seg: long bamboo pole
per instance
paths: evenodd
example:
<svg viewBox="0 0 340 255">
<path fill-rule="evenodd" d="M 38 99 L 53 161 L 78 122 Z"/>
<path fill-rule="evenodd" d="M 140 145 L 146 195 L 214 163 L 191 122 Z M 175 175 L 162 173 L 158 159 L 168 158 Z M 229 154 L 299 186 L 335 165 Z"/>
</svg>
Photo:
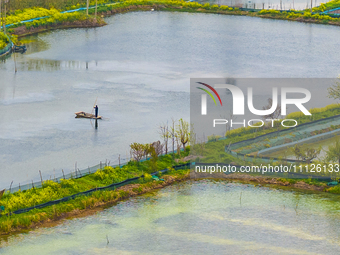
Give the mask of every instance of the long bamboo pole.
<svg viewBox="0 0 340 255">
<path fill-rule="evenodd" d="M 312 5 L 313 6 L 312 2 L 313 4 L 313 0 L 311 0 L 311 6 L 310 11 L 312 15 L 312 7 L 313 9 Z"/>
<path fill-rule="evenodd" d="M 5 35 L 6 33 L 6 10 L 7 12 L 6 7 L 7 5 L 5 1 L 4 8 L 4 17 L 3 28 Z"/>
<path fill-rule="evenodd" d="M 1 26 L 2 20 L 2 7 L 1 9 L 2 5 L 2 0 L 0 0 L 0 33 L 2 30 Z"/>
</svg>

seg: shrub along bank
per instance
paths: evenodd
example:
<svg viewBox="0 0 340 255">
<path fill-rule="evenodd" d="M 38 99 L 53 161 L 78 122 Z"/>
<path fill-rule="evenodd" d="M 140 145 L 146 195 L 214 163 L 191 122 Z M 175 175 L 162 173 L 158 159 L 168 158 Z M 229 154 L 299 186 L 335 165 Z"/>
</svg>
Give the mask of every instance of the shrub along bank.
<svg viewBox="0 0 340 255">
<path fill-rule="evenodd" d="M 328 15 L 323 15 L 319 13 L 313 14 L 309 10 L 303 11 L 288 11 L 266 10 L 257 11 L 247 10 L 242 10 L 224 5 L 210 4 L 208 3 L 202 4 L 195 2 L 189 2 L 174 0 L 138 0 L 118 1 L 114 2 L 110 1 L 100 0 L 98 4 L 97 12 L 101 15 L 111 15 L 117 13 L 142 10 L 149 10 L 151 9 L 167 11 L 195 12 L 212 13 L 231 15 L 242 15 L 259 17 L 264 18 L 280 19 L 304 22 L 319 23 L 325 24 L 340 25 L 340 18 L 335 18 Z M 42 19 L 26 23 L 25 24 L 26 29 L 41 27 L 53 29 L 58 26 L 67 25 L 72 27 L 72 24 L 80 27 L 85 26 L 100 26 L 105 24 L 101 19 L 85 15 L 85 10 L 78 11 L 73 13 L 67 13 L 61 14 L 60 11 L 85 7 L 86 3 L 75 3 L 66 1 L 62 6 L 50 4 L 48 9 L 41 7 L 28 8 L 20 10 L 8 11 L 7 24 L 15 24 L 12 28 L 22 26 L 21 21 L 28 20 L 40 17 L 47 17 Z M 27 34 L 27 32 L 19 29 L 14 29 L 14 34 Z M 93 8 L 88 10 L 90 15 L 95 13 L 95 9 Z M 95 5 L 95 1 L 90 1 L 91 6 Z M 91 25 L 85 20 L 90 21 Z M 38 32 L 36 30 L 32 32 Z M 45 5 L 40 5 L 45 7 Z"/>
</svg>

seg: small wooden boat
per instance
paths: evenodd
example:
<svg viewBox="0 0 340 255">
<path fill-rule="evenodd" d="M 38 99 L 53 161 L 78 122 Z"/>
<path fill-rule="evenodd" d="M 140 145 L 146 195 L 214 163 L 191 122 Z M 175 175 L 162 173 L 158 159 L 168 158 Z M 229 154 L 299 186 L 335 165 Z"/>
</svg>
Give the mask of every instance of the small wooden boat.
<svg viewBox="0 0 340 255">
<path fill-rule="evenodd" d="M 90 113 L 86 113 L 82 111 L 81 112 L 77 112 L 75 113 L 76 115 L 75 119 L 76 118 L 83 118 L 96 119 L 100 119 L 103 117 L 101 116 L 96 117 L 95 115 Z"/>
</svg>

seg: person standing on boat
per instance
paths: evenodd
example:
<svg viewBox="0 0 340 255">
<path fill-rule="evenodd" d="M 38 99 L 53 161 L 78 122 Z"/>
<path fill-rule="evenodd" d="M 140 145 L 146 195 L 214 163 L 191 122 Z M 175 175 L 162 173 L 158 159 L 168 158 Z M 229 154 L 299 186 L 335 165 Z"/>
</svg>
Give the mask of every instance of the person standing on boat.
<svg viewBox="0 0 340 255">
<path fill-rule="evenodd" d="M 93 108 L 95 108 L 95 116 L 97 119 L 98 115 L 98 106 L 97 105 Z"/>
</svg>

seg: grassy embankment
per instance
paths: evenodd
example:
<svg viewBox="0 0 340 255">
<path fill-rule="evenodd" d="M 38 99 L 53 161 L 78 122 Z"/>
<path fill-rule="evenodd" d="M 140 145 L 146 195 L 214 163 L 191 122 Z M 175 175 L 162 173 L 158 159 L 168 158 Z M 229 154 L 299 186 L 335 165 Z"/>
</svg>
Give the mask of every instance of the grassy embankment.
<svg viewBox="0 0 340 255">
<path fill-rule="evenodd" d="M 92 15 L 86 15 L 84 11 L 79 12 L 67 13 L 60 13 L 60 10 L 53 8 L 49 9 L 39 8 L 30 8 L 32 9 L 17 10 L 9 13 L 6 19 L 6 24 L 15 24 L 7 29 L 7 33 L 11 38 L 14 43 L 17 43 L 17 36 L 19 36 L 60 28 L 87 27 L 95 27 L 102 26 L 106 24 L 101 17 L 98 16 L 96 17 Z M 2 33 L 0 33 L 0 50 L 4 48 L 9 42 L 7 37 Z M 23 24 L 19 22 L 32 19 L 39 17 L 47 17 L 45 18 L 25 23 Z"/>
<path fill-rule="evenodd" d="M 0 235 L 2 235 L 24 229 L 27 229 L 74 215 L 82 214 L 95 208 L 111 205 L 123 199 L 148 192 L 168 185 L 176 181 L 188 178 L 188 174 L 189 170 L 172 170 L 171 166 L 182 163 L 174 161 L 171 155 L 166 155 L 158 158 L 157 163 L 157 170 L 167 168 L 171 170 L 161 177 L 166 181 L 154 181 L 149 173 L 153 172 L 155 167 L 154 163 L 150 160 L 138 163 L 132 161 L 120 168 L 106 167 L 102 169 L 98 169 L 95 173 L 76 179 L 63 180 L 59 183 L 50 180 L 43 183 L 43 188 L 34 188 L 24 191 L 19 191 L 12 194 L 6 192 L 0 201 L 0 206 L 4 206 L 5 210 L 0 218 Z M 51 206 L 40 209 L 35 209 L 22 214 L 13 214 L 8 216 L 7 214 L 16 210 L 26 208 L 75 194 L 84 191 L 122 181 L 126 179 L 143 175 L 144 173 L 144 178 L 140 178 L 133 183 L 121 187 L 115 190 L 99 190 L 87 196 L 84 195 L 78 196 L 74 199 Z M 183 158 L 189 154 L 189 149 L 185 152 L 181 152 L 180 155 L 175 154 L 175 159 Z"/>
<path fill-rule="evenodd" d="M 231 163 L 242 165 L 256 165 L 256 162 L 245 161 L 240 158 L 236 158 L 228 153 L 224 152 L 226 146 L 233 143 L 250 139 L 279 130 L 283 130 L 288 129 L 281 126 L 279 122 L 275 122 L 276 124 L 274 128 L 267 126 L 260 127 L 255 129 L 250 127 L 234 129 L 226 133 L 226 139 L 219 140 L 217 136 L 213 136 L 209 137 L 209 142 L 203 145 L 199 144 L 192 146 L 192 153 L 199 156 L 204 157 L 195 160 L 204 163 L 214 163 L 218 162 Z M 285 179 L 281 178 L 273 180 L 267 180 L 264 178 L 252 177 L 252 181 L 262 183 L 274 184 L 286 186 L 292 186 L 304 188 L 309 188 L 299 184 L 298 182 L 303 181 L 305 184 L 323 187 L 321 190 L 328 191 L 328 192 L 340 194 L 340 186 L 330 187 L 326 186 L 327 182 L 321 181 L 314 179 Z M 299 124 L 310 122 L 340 114 L 340 105 L 336 104 L 332 104 L 322 108 L 316 108 L 309 110 L 312 114 L 311 116 L 307 116 L 299 112 L 289 114 L 286 118 L 289 119 L 293 119 L 297 120 Z M 315 133 L 315 134 L 327 131 L 331 131 L 338 128 L 337 126 L 333 126 L 325 130 Z M 272 163 L 272 165 L 285 164 L 284 160 L 281 162 Z M 237 179 L 243 179 L 240 174 L 232 178 Z M 245 180 L 251 180 L 247 176 L 245 175 Z M 325 162 L 315 162 L 314 163 L 320 163 L 325 164 Z M 255 143 L 253 146 L 257 146 Z"/>
<path fill-rule="evenodd" d="M 18 35 L 25 35 L 58 28 L 85 27 L 94 27 L 106 24 L 100 17 L 94 17 L 94 9 L 89 10 L 89 16 L 85 15 L 85 11 L 61 14 L 60 11 L 85 7 L 85 3 L 70 0 L 68 1 L 45 1 L 41 3 L 37 3 L 32 1 L 18 2 L 9 6 L 7 24 L 12 24 L 17 23 L 8 32 Z M 259 17 L 263 18 L 280 19 L 304 22 L 340 25 L 340 18 L 334 18 L 328 15 L 321 15 L 318 13 L 312 15 L 309 10 L 304 11 L 282 12 L 274 10 L 262 10 L 258 12 L 248 11 L 242 11 L 238 8 L 229 7 L 224 5 L 210 5 L 209 3 L 201 4 L 194 2 L 189 2 L 173 0 L 154 0 L 150 1 L 146 0 L 112 1 L 98 0 L 98 14 L 106 16 L 118 13 L 133 11 L 154 9 L 156 10 L 171 11 L 192 12 L 213 13 L 229 15 L 242 15 Z M 315 9 L 315 12 L 320 12 L 325 9 L 340 5 L 337 1 L 332 1 Z M 50 16 L 47 18 L 26 23 L 23 25 L 18 22 L 44 16 Z M 90 6 L 94 5 L 96 1 L 91 1 Z M 39 8 L 32 6 L 41 6 Z"/>
</svg>

